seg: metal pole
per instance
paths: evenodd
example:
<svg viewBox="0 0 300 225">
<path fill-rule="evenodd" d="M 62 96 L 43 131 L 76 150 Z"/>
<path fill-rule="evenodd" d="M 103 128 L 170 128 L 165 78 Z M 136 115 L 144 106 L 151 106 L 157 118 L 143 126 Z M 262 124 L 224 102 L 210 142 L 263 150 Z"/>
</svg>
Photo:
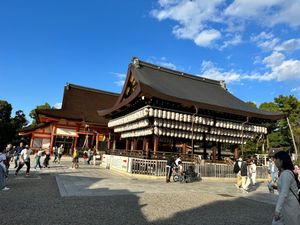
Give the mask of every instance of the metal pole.
<svg viewBox="0 0 300 225">
<path fill-rule="evenodd" d="M 286 117 L 286 119 L 288 123 L 289 128 L 290 130 L 293 143 L 295 151 L 296 160 L 298 160 L 298 152 L 296 144 L 293 133 L 290 123 L 288 117 Z"/>
<path fill-rule="evenodd" d="M 194 155 L 194 126 L 195 116 L 198 112 L 198 109 L 195 104 L 194 106 L 196 110 L 192 117 L 192 138 L 191 142 L 192 148 L 192 155 Z"/>
<path fill-rule="evenodd" d="M 244 140 L 243 135 L 244 137 L 244 127 L 245 123 L 248 123 L 249 122 L 249 118 L 248 116 L 246 121 L 242 123 L 242 147 L 241 145 L 242 157 L 244 155 L 243 152 Z"/>
</svg>

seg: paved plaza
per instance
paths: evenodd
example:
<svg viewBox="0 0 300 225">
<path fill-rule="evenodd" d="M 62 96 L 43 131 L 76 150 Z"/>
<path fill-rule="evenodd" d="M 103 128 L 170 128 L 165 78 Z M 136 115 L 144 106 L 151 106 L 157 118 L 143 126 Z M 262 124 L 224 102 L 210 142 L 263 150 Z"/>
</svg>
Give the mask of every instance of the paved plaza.
<svg viewBox="0 0 300 225">
<path fill-rule="evenodd" d="M 24 168 L 16 178 L 12 170 L 7 184 L 12 190 L 0 192 L 0 200 L 1 224 L 107 224 L 115 225 L 120 224 L 132 224 L 136 225 L 143 224 L 195 224 L 224 225 L 229 224 L 258 225 L 270 224 L 276 201 L 277 195 L 269 194 L 264 181 L 259 181 L 256 189 L 249 193 L 242 193 L 234 188 L 234 180 L 212 179 L 204 179 L 200 182 L 184 184 L 176 183 L 165 183 L 163 178 L 151 178 L 143 176 L 127 174 L 105 169 L 98 166 L 86 165 L 81 161 L 79 169 L 72 169 L 70 159 L 65 157 L 60 165 L 50 163 L 50 167 L 36 170 L 32 168 L 30 177 L 25 177 Z"/>
</svg>

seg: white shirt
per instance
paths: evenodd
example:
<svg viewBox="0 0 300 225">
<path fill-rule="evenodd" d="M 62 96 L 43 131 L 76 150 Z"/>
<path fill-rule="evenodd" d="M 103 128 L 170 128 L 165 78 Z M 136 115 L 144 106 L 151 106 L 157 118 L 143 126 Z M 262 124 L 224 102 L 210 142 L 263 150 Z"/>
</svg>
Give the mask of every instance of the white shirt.
<svg viewBox="0 0 300 225">
<path fill-rule="evenodd" d="M 22 156 L 25 162 L 26 161 L 29 159 L 30 159 L 31 149 L 26 149 L 26 148 L 22 150 L 20 156 Z"/>
<path fill-rule="evenodd" d="M 182 160 L 179 158 L 178 157 L 175 161 L 175 163 L 178 167 L 178 162 Z"/>
</svg>

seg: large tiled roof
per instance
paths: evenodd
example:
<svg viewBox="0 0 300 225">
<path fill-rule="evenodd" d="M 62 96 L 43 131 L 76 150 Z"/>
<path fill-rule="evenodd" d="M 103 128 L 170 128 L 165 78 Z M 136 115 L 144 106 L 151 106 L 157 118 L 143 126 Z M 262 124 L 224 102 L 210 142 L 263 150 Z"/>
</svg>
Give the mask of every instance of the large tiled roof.
<svg viewBox="0 0 300 225">
<path fill-rule="evenodd" d="M 99 115 L 107 115 L 127 104 L 135 98 L 142 95 L 146 96 L 155 97 L 166 100 L 179 103 L 188 106 L 192 106 L 194 105 L 200 109 L 204 109 L 233 114 L 241 116 L 245 116 L 264 119 L 275 120 L 285 117 L 283 113 L 276 113 L 263 111 L 252 106 L 244 102 L 233 95 L 227 90 L 224 82 L 209 79 L 184 73 L 148 63 L 134 58 L 132 63 L 129 66 L 127 77 L 121 96 L 114 106 L 110 109 L 99 111 Z M 124 98 L 124 95 L 128 81 L 130 76 L 133 76 L 137 84 L 137 86 L 131 96 Z"/>
<path fill-rule="evenodd" d="M 61 109 L 57 109 L 37 110 L 37 114 L 40 116 L 44 116 L 56 118 L 61 118 L 73 120 L 82 121 L 89 123 L 92 123 L 100 125 L 107 125 L 108 120 L 103 117 L 97 115 L 97 110 L 106 109 L 112 107 L 118 98 L 119 94 L 114 93 L 81 86 L 72 84 L 68 84 L 65 86 L 63 100 Z"/>
</svg>

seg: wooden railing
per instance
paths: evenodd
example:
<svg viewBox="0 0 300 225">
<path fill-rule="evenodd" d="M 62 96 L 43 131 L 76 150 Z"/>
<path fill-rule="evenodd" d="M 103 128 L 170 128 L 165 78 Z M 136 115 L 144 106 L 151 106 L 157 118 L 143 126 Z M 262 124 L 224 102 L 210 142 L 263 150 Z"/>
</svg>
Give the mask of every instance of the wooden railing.
<svg viewBox="0 0 300 225">
<path fill-rule="evenodd" d="M 201 177 L 206 177 L 227 178 L 233 178 L 237 176 L 233 172 L 233 166 L 231 165 L 211 163 L 204 163 L 204 164 L 188 162 L 183 162 L 183 166 L 186 171 L 189 166 L 193 166 L 195 168 L 195 172 L 199 173 Z M 131 173 L 137 174 L 141 174 L 157 176 L 166 176 L 166 160 L 150 160 L 134 158 L 133 157 L 131 167 Z M 263 179 L 267 178 L 267 167 L 257 166 L 257 178 L 263 178 Z"/>
</svg>

